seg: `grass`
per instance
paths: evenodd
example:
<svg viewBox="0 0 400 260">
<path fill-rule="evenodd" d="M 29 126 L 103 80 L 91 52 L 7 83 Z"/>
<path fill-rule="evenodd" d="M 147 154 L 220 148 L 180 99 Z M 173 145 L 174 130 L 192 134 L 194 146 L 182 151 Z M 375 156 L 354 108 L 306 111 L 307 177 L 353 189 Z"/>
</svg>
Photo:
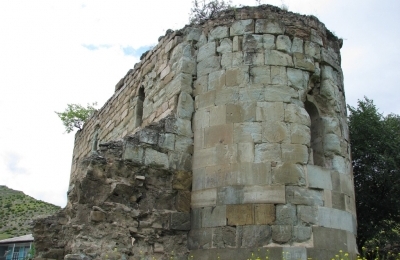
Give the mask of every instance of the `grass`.
<svg viewBox="0 0 400 260">
<path fill-rule="evenodd" d="M 24 194 L 23 192 L 10 189 L 8 187 L 0 185 L 0 240 L 29 234 L 32 233 L 30 222 L 37 216 L 53 214 L 58 211 L 60 207 L 38 200 Z"/>
</svg>

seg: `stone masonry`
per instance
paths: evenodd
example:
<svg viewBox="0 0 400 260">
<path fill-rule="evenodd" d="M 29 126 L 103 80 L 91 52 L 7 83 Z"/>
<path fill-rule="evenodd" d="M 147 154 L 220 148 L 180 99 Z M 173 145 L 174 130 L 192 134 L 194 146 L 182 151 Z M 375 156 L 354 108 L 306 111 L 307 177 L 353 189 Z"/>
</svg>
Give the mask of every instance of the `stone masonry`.
<svg viewBox="0 0 400 260">
<path fill-rule="evenodd" d="M 34 231 L 39 258 L 64 259 L 169 259 L 172 255 L 177 259 L 217 259 L 248 259 L 253 251 L 270 259 L 319 259 L 330 259 L 342 249 L 354 259 L 357 252 L 355 200 L 340 52 L 342 42 L 314 17 L 291 13 L 272 6 L 264 5 L 223 11 L 218 18 L 174 32 L 168 32 L 116 86 L 116 92 L 102 108 L 95 113 L 76 136 L 67 206 L 57 215 L 36 221 Z"/>
</svg>

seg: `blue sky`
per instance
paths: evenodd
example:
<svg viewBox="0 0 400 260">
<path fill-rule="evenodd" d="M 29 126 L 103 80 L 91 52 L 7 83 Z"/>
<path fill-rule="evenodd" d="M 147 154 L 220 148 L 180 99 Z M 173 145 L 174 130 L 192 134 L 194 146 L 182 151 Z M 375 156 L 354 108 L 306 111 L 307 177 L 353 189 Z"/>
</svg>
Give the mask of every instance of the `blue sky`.
<svg viewBox="0 0 400 260">
<path fill-rule="evenodd" d="M 68 103 L 88 104 L 97 101 L 100 108 L 113 93 L 115 84 L 132 68 L 144 51 L 157 44 L 157 39 L 168 29 L 180 29 L 187 23 L 191 0 L 179 0 L 163 1 L 159 0 L 137 1 L 119 0 L 113 1 L 91 0 L 60 1 L 44 0 L 0 1 L 0 116 L 1 120 L 0 135 L 0 185 L 23 191 L 30 196 L 62 206 L 66 205 L 66 193 L 68 186 L 74 138 L 74 134 L 64 134 L 64 128 L 54 111 L 63 111 Z M 290 11 L 316 16 L 334 33 L 345 40 L 341 51 L 347 103 L 357 106 L 357 100 L 366 96 L 373 99 L 380 111 L 386 113 L 392 112 L 400 114 L 400 66 L 398 60 L 400 56 L 400 1 L 394 0 L 377 1 L 369 0 L 262 0 L 263 4 L 287 5 Z M 255 0 L 231 1 L 235 4 L 256 5 Z"/>
</svg>

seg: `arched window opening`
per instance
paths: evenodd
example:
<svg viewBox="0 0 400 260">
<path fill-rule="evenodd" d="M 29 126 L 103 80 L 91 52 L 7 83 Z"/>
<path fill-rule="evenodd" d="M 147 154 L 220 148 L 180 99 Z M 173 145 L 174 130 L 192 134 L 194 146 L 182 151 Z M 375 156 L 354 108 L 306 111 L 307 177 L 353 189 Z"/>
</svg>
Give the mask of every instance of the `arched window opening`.
<svg viewBox="0 0 400 260">
<path fill-rule="evenodd" d="M 312 102 L 306 101 L 305 104 L 305 108 L 309 115 L 311 120 L 311 138 L 310 147 L 312 150 L 313 159 L 314 165 L 316 165 L 324 167 L 325 165 L 325 159 L 323 149 L 323 127 L 322 120 L 320 116 L 317 108 Z"/>
<path fill-rule="evenodd" d="M 142 124 L 143 116 L 143 104 L 145 99 L 145 95 L 144 88 L 142 85 L 139 89 L 137 103 L 135 107 L 135 128 L 140 126 Z"/>
</svg>

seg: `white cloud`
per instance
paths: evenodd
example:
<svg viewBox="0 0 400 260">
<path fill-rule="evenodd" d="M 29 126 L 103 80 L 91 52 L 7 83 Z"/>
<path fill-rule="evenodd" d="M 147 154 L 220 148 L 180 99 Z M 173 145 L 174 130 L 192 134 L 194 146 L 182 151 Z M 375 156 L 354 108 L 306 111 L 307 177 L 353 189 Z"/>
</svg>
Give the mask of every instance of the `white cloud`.
<svg viewBox="0 0 400 260">
<path fill-rule="evenodd" d="M 63 126 L 54 111 L 63 111 L 67 103 L 86 103 L 98 101 L 100 107 L 113 93 L 115 85 L 137 61 L 141 51 L 150 46 L 157 44 L 157 39 L 168 29 L 180 29 L 187 23 L 191 0 L 158 1 L 137 1 L 119 0 L 113 1 L 87 0 L 65 1 L 39 0 L 16 0 L 12 1 L 0 1 L 0 117 L 2 123 L 0 129 L 0 183 L 22 191 L 36 198 L 65 206 L 74 138 L 73 134 L 64 134 Z M 400 1 L 390 1 L 384 4 L 375 1 L 315 0 L 274 0 L 267 3 L 280 6 L 283 2 L 289 7 L 289 11 L 315 15 L 339 36 L 345 38 L 342 55 L 347 101 L 355 107 L 357 100 L 365 95 L 373 99 L 381 111 L 400 113 L 400 106 L 398 88 L 399 72 L 400 19 L 396 12 L 400 7 Z M 256 0 L 238 1 L 233 4 L 256 5 Z"/>
</svg>

